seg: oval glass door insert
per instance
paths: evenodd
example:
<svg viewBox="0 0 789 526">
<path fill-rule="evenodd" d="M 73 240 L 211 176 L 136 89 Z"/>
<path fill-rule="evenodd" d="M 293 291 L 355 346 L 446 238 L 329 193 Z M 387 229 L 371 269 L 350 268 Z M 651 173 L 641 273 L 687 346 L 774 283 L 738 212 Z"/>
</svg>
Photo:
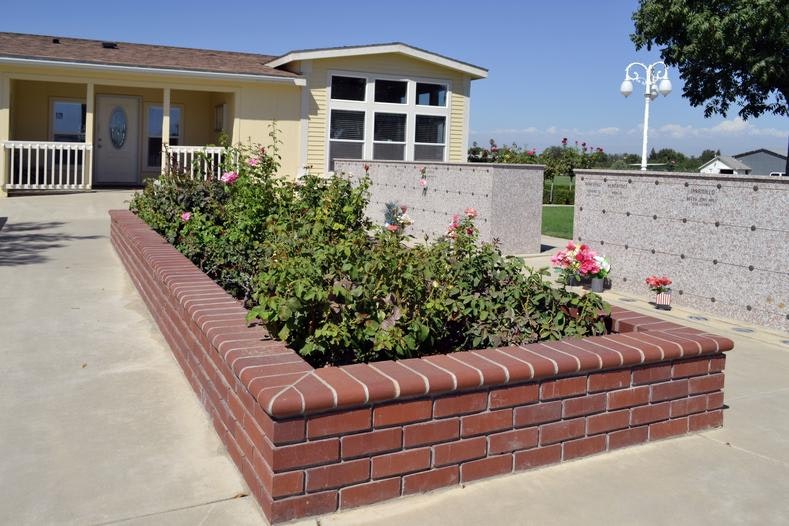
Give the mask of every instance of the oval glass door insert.
<svg viewBox="0 0 789 526">
<path fill-rule="evenodd" d="M 125 111 L 120 107 L 116 107 L 112 112 L 110 117 L 109 128 L 110 138 L 113 146 L 118 149 L 122 148 L 125 143 L 127 135 L 127 117 Z"/>
</svg>

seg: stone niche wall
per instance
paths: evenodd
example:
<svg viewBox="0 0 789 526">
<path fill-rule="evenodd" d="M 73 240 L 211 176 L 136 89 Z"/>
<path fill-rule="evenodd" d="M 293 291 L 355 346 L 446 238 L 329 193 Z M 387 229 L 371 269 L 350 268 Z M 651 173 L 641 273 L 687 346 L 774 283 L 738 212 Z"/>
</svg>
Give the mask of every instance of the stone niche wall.
<svg viewBox="0 0 789 526">
<path fill-rule="evenodd" d="M 314 369 L 284 343 L 271 340 L 263 327 L 247 325 L 245 309 L 161 237 L 128 211 L 112 211 L 111 242 L 233 459 L 270 523 L 277 523 L 565 461 L 722 425 L 725 352 L 733 347 L 733 341 L 674 323 L 613 307 L 608 335 L 400 360 Z"/>
<path fill-rule="evenodd" d="M 426 163 L 382 161 L 344 161 L 335 161 L 335 170 L 357 177 L 364 174 L 364 164 L 370 165 L 369 173 L 372 180 L 367 216 L 376 224 L 383 224 L 386 203 L 393 202 L 409 206 L 408 215 L 416 222 L 406 231 L 419 238 L 426 234 L 433 238 L 444 235 L 454 213 L 461 215 L 466 208 L 473 207 L 479 212 L 477 223 L 482 241 L 498 239 L 505 254 L 525 254 L 538 253 L 540 248 L 543 177 L 543 165 L 511 165 L 472 163 Z M 428 185 L 425 191 L 419 184 L 420 171 L 425 166 Z"/>
<path fill-rule="evenodd" d="M 672 303 L 783 331 L 789 330 L 789 226 L 789 179 L 763 176 L 737 176 L 658 172 L 577 170 L 574 224 L 574 237 L 610 257 L 613 269 L 611 277 L 614 288 L 646 296 L 651 294 L 643 279 L 652 274 L 668 275 L 672 280 Z"/>
</svg>

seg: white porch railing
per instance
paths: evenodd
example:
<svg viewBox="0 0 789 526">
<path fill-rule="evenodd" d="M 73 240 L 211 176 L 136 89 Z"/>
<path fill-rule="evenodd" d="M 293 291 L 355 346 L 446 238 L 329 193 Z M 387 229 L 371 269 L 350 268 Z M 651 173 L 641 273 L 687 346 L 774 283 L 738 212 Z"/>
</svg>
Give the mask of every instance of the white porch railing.
<svg viewBox="0 0 789 526">
<path fill-rule="evenodd" d="M 204 179 L 215 178 L 219 178 L 222 174 L 222 169 L 225 153 L 225 148 L 213 146 L 177 146 L 169 145 L 166 153 L 169 171 L 179 172 L 190 176 Z"/>
<path fill-rule="evenodd" d="M 27 141 L 4 141 L 0 153 L 7 156 L 6 163 L 8 174 L 5 186 L 6 190 L 86 190 L 91 188 L 90 165 L 89 158 L 92 148 L 92 144 L 82 143 Z"/>
</svg>

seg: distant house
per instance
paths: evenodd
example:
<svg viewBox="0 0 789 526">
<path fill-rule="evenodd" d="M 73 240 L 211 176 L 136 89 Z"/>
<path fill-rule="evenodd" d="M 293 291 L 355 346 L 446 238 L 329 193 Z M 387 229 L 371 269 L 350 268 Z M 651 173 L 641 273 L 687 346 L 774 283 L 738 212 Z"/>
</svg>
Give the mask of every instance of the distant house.
<svg viewBox="0 0 789 526">
<path fill-rule="evenodd" d="M 752 170 L 750 166 L 733 157 L 722 155 L 718 155 L 703 165 L 699 169 L 699 173 L 716 174 L 743 175 L 750 175 Z"/>
<path fill-rule="evenodd" d="M 0 198 L 9 190 L 40 190 L 89 189 L 95 186 L 135 186 L 169 166 L 190 169 L 201 163 L 203 173 L 215 173 L 224 151 L 215 145 L 223 135 L 235 143 L 268 143 L 271 124 L 276 122 L 281 142 L 281 173 L 291 176 L 331 171 L 334 158 L 415 161 L 463 162 L 467 159 L 471 81 L 488 77 L 486 69 L 401 43 L 293 51 L 279 56 L 0 32 Z"/>
<path fill-rule="evenodd" d="M 752 175 L 769 175 L 776 172 L 785 172 L 787 157 L 776 152 L 764 148 L 742 153 L 732 156 L 736 159 L 750 167 Z"/>
</svg>

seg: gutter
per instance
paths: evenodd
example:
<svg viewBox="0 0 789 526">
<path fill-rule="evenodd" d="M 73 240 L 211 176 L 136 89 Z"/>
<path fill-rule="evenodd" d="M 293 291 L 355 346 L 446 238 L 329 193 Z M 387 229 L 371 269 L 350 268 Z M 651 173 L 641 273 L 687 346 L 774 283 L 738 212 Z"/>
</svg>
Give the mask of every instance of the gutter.
<svg viewBox="0 0 789 526">
<path fill-rule="evenodd" d="M 39 59 L 32 59 L 8 57 L 0 57 L 0 64 L 42 66 L 53 66 L 92 71 L 130 73 L 140 73 L 172 77 L 182 77 L 251 82 L 285 84 L 291 84 L 297 86 L 306 86 L 306 79 L 299 77 L 281 77 L 277 76 L 237 73 L 229 73 L 174 69 L 170 68 L 139 67 L 135 66 L 113 65 L 79 62 Z"/>
</svg>

